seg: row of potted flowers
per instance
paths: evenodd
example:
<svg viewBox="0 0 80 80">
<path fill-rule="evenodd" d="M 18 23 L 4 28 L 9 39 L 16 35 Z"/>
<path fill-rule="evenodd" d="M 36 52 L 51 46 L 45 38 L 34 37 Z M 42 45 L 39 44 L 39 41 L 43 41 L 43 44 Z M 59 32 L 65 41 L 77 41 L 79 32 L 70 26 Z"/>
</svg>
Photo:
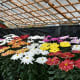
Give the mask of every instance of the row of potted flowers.
<svg viewBox="0 0 80 80">
<path fill-rule="evenodd" d="M 59 67 L 59 69 L 66 71 L 68 71 L 74 69 L 74 67 L 80 68 L 80 57 L 79 59 L 80 55 L 80 39 L 77 37 L 64 36 L 60 37 L 54 38 L 51 36 L 50 35 L 46 36 L 41 36 L 37 35 L 33 36 L 25 35 L 18 36 L 14 34 L 13 35 L 15 36 L 11 36 L 11 34 L 7 35 L 6 34 L 3 38 L 5 39 L 0 39 L 0 41 L 6 40 L 5 37 L 7 38 L 8 36 L 9 40 L 9 41 L 2 45 L 1 45 L 0 49 L 1 48 L 0 50 L 1 56 L 5 56 L 12 55 L 11 58 L 11 60 L 19 60 L 22 62 L 20 63 L 27 64 L 34 64 L 34 62 L 44 65 L 44 64 L 52 66 L 50 65 L 56 65 L 54 66 L 58 65 Z"/>
</svg>

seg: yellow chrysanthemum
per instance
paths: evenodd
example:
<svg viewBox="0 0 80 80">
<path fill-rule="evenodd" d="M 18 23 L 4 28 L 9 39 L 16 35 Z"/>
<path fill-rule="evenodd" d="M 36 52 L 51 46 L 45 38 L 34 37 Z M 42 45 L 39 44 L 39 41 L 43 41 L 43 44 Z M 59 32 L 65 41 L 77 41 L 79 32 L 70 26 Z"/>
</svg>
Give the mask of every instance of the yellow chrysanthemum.
<svg viewBox="0 0 80 80">
<path fill-rule="evenodd" d="M 41 50 L 48 50 L 50 48 L 48 47 L 40 47 Z"/>
<path fill-rule="evenodd" d="M 49 52 L 57 52 L 61 50 L 58 48 L 52 48 L 54 49 L 50 49 Z"/>
<path fill-rule="evenodd" d="M 72 45 L 67 41 L 63 41 L 65 42 L 60 42 L 60 46 L 63 47 L 70 47 Z"/>
<path fill-rule="evenodd" d="M 44 43 L 40 46 L 49 46 L 51 44 L 49 43 Z"/>
<path fill-rule="evenodd" d="M 43 43 L 40 47 L 41 50 L 47 50 L 51 47 L 49 45 L 51 44 L 47 43 Z"/>
<path fill-rule="evenodd" d="M 53 44 L 50 44 L 50 49 L 57 48 L 59 47 L 59 44 L 55 43 L 51 43 Z"/>
</svg>

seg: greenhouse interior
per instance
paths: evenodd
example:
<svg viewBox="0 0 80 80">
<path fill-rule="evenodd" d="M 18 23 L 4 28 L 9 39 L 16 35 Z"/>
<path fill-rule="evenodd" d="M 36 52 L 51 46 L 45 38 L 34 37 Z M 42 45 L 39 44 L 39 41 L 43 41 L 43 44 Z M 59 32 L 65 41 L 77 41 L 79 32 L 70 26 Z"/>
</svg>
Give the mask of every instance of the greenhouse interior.
<svg viewBox="0 0 80 80">
<path fill-rule="evenodd" d="M 80 80 L 80 0 L 0 0 L 0 80 Z"/>
</svg>

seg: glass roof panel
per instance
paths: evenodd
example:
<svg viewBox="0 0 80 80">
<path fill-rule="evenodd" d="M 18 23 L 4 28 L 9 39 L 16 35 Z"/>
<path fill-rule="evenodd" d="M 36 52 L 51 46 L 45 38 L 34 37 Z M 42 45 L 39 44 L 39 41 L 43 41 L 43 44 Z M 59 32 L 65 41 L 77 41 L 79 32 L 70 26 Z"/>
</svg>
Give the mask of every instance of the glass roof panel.
<svg viewBox="0 0 80 80">
<path fill-rule="evenodd" d="M 70 0 L 71 4 L 72 3 L 80 2 L 78 0 Z"/>
<path fill-rule="evenodd" d="M 65 8 L 66 8 L 70 11 L 75 11 L 75 9 L 71 6 L 65 6 Z"/>
<path fill-rule="evenodd" d="M 47 3 L 43 2 L 40 2 L 40 4 L 41 4 L 45 7 L 47 8 L 50 7 Z"/>
<path fill-rule="evenodd" d="M 80 14 L 77 12 L 76 12 L 72 13 L 72 14 L 77 17 L 80 16 Z"/>
<path fill-rule="evenodd" d="M 48 25 L 48 22 L 50 25 L 53 21 L 54 23 L 55 24 L 59 24 L 61 20 L 63 24 L 65 21 L 69 22 L 69 18 L 71 20 L 75 20 L 73 19 L 77 20 L 73 22 L 73 23 L 80 19 L 80 1 L 78 0 L 49 0 L 49 2 L 45 2 L 45 0 L 0 0 L 0 16 L 3 20 L 11 22 L 12 20 L 12 23 L 17 24 L 23 24 L 21 25 L 30 23 L 32 24 L 38 22 L 41 24 L 45 24 L 46 20 Z"/>
<path fill-rule="evenodd" d="M 69 4 L 66 0 L 57 0 L 63 5 Z"/>
<path fill-rule="evenodd" d="M 59 7 L 58 10 L 62 12 L 67 12 L 63 7 Z"/>
<path fill-rule="evenodd" d="M 74 17 L 69 13 L 68 13 L 64 15 L 68 16 L 66 17 Z"/>
<path fill-rule="evenodd" d="M 23 4 L 27 4 L 29 3 L 25 0 L 20 0 Z"/>
<path fill-rule="evenodd" d="M 73 5 L 75 6 L 77 10 L 80 10 L 80 4 L 75 4 L 77 5 Z"/>
<path fill-rule="evenodd" d="M 58 6 L 60 6 L 60 4 L 57 4 L 59 3 L 55 1 L 57 0 L 50 0 L 51 3 L 53 3 L 53 5 Z"/>
</svg>

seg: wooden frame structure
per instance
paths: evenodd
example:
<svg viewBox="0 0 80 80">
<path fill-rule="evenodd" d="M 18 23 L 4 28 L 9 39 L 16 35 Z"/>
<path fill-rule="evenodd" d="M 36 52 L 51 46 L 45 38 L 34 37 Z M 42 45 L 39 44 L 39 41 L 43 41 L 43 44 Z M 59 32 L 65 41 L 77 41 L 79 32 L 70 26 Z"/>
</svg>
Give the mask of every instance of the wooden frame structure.
<svg viewBox="0 0 80 80">
<path fill-rule="evenodd" d="M 20 27 L 22 27 L 32 25 L 41 25 L 56 24 L 73 24 L 80 23 L 80 0 L 0 0 L 0 20 L 4 21 L 8 21 L 10 25 L 11 24 L 14 24 Z"/>
</svg>

